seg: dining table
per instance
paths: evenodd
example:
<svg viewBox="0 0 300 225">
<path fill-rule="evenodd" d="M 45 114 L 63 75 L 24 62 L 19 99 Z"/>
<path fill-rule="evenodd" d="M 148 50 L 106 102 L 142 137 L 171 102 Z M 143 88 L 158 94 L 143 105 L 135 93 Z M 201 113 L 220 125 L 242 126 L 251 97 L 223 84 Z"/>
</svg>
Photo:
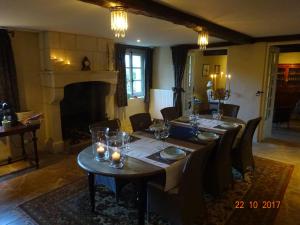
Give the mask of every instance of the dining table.
<svg viewBox="0 0 300 225">
<path fill-rule="evenodd" d="M 165 178 L 165 191 L 173 188 L 178 184 L 183 167 L 188 156 L 192 151 L 199 150 L 205 147 L 205 144 L 188 142 L 189 141 L 180 140 L 172 138 L 168 138 L 164 143 L 160 140 L 155 140 L 153 133 L 147 132 L 139 131 L 133 133 L 134 141 L 128 144 L 128 148 L 125 159 L 123 168 L 114 168 L 109 166 L 110 161 L 96 161 L 93 152 L 92 146 L 87 147 L 78 154 L 77 161 L 80 167 L 87 172 L 88 178 L 89 190 L 91 206 L 92 211 L 95 211 L 95 176 L 99 175 L 125 179 L 132 181 L 137 185 L 137 198 L 138 220 L 139 225 L 145 225 L 145 215 L 147 203 L 147 183 L 155 177 L 160 176 Z M 158 156 L 163 149 L 159 148 L 162 144 L 168 146 L 172 146 L 180 149 L 185 152 L 186 156 L 178 160 L 165 160 Z"/>
</svg>

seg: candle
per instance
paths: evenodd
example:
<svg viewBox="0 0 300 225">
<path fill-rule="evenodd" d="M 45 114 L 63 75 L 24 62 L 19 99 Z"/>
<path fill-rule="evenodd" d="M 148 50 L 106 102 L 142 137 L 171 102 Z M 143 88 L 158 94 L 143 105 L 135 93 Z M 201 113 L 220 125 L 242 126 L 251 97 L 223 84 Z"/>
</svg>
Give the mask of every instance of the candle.
<svg viewBox="0 0 300 225">
<path fill-rule="evenodd" d="M 228 77 L 229 81 L 229 86 L 228 90 L 230 90 L 230 84 L 231 80 L 230 82 L 231 78 L 231 75 L 229 73 Z"/>
<path fill-rule="evenodd" d="M 100 144 L 99 143 L 96 150 L 99 155 L 102 156 L 104 155 L 105 150 L 104 146 L 103 146 Z"/>
<path fill-rule="evenodd" d="M 112 157 L 112 161 L 117 164 L 118 162 L 119 164 L 121 156 L 119 152 L 115 151 L 114 153 L 113 151 Z"/>
</svg>

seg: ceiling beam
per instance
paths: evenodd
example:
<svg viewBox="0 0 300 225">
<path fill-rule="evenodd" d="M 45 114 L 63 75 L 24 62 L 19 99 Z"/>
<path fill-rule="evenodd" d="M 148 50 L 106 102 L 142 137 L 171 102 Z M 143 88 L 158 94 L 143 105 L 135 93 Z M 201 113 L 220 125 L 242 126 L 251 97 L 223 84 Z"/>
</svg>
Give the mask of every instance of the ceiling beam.
<svg viewBox="0 0 300 225">
<path fill-rule="evenodd" d="M 167 6 L 155 1 L 151 0 L 80 0 L 80 1 L 89 3 L 97 5 L 102 7 L 109 8 L 116 6 L 122 6 L 127 8 L 128 12 L 132 13 L 160 19 L 168 21 L 176 24 L 185 26 L 199 32 L 199 28 L 202 27 L 208 31 L 211 36 L 217 37 L 236 44 L 240 44 L 253 43 L 254 41 L 252 37 L 225 27 L 214 23 L 203 18 L 189 14 L 174 8 Z"/>
</svg>

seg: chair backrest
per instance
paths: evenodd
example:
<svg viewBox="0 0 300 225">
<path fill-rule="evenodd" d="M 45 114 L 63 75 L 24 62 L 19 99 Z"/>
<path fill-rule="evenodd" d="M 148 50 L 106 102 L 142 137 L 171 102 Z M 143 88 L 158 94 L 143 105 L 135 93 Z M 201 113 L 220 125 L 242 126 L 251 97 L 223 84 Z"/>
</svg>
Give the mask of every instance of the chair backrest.
<svg viewBox="0 0 300 225">
<path fill-rule="evenodd" d="M 232 104 L 223 104 L 222 103 L 221 108 L 223 112 L 223 115 L 226 116 L 233 117 L 237 118 L 238 112 L 239 112 L 240 106 Z"/>
<path fill-rule="evenodd" d="M 139 113 L 134 115 L 133 115 L 129 117 L 133 131 L 143 131 L 148 128 L 152 124 L 151 117 L 150 113 Z"/>
<path fill-rule="evenodd" d="M 181 180 L 180 182 L 179 191 L 179 195 L 181 195 L 187 202 L 191 201 L 196 200 L 197 196 L 202 196 L 203 192 L 203 176 L 206 166 L 209 157 L 216 144 L 214 142 L 199 150 L 197 150 L 191 153 L 188 158 L 184 167 Z"/>
<path fill-rule="evenodd" d="M 170 121 L 178 118 L 179 116 L 180 118 L 180 115 L 176 108 L 174 107 L 167 107 L 160 110 L 160 111 L 164 120 L 166 121 Z"/>
<path fill-rule="evenodd" d="M 245 128 L 240 140 L 240 141 L 236 149 L 237 150 L 232 153 L 235 154 L 234 159 L 235 157 L 238 161 L 238 168 L 241 172 L 245 172 L 246 171 L 248 166 L 250 166 L 254 167 L 254 163 L 252 151 L 252 144 L 254 133 L 261 119 L 261 117 L 259 117 L 248 121 Z"/>
<path fill-rule="evenodd" d="M 239 125 L 237 128 L 231 129 L 226 131 L 220 139 L 218 144 L 213 151 L 209 159 L 205 173 L 205 187 L 208 192 L 214 195 L 218 195 L 222 193 L 232 182 L 233 177 L 232 176 L 232 162 L 231 157 L 232 147 L 235 139 L 241 127 Z"/>
<path fill-rule="evenodd" d="M 91 128 L 96 126 L 99 127 L 106 127 L 113 131 L 118 131 L 120 129 L 121 125 L 120 120 L 118 119 L 114 119 L 112 120 L 108 120 L 97 122 L 93 124 L 92 124 L 89 126 L 90 130 Z"/>
</svg>

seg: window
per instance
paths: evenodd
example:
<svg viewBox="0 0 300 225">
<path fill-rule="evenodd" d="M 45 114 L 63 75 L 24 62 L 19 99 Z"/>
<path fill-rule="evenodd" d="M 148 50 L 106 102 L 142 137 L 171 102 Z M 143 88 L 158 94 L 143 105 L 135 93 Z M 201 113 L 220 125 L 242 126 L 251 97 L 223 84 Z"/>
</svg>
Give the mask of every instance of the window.
<svg viewBox="0 0 300 225">
<path fill-rule="evenodd" d="M 127 94 L 128 98 L 140 97 L 144 97 L 144 85 L 145 87 L 144 80 L 145 73 L 144 62 L 144 55 L 143 51 L 135 50 L 128 50 L 125 56 L 126 73 L 127 87 Z"/>
</svg>

